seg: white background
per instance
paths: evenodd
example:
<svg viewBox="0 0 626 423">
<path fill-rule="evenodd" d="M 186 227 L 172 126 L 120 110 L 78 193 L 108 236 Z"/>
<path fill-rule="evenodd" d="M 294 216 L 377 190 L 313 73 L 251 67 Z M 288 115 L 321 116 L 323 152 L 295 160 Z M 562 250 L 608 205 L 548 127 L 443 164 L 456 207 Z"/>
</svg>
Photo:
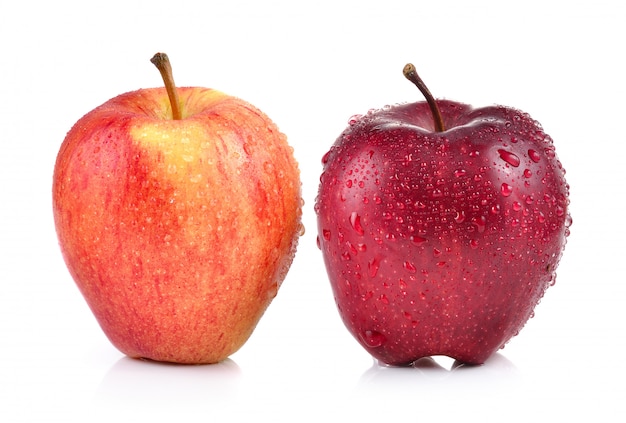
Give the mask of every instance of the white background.
<svg viewBox="0 0 626 423">
<path fill-rule="evenodd" d="M 0 17 L 0 420 L 4 422 L 65 421 L 340 421 L 452 421 L 617 421 L 626 417 L 624 302 L 625 213 L 624 58 L 624 6 L 619 1 L 376 1 L 319 2 L 271 1 L 98 1 L 1 1 Z M 556 279 L 523 332 L 483 366 L 450 371 L 451 361 L 437 357 L 438 366 L 403 369 L 379 368 L 346 331 L 337 314 L 320 253 L 315 244 L 316 226 L 313 208 L 321 166 L 320 159 L 346 125 L 351 115 L 388 104 L 420 100 L 419 92 L 401 76 L 402 66 L 411 60 L 436 96 L 483 106 L 497 103 L 520 108 L 539 120 L 554 139 L 571 187 L 572 232 Z M 125 359 L 105 338 L 67 272 L 58 248 L 51 213 L 51 177 L 56 154 L 67 130 L 86 112 L 121 92 L 161 85 L 160 76 L 148 59 L 157 51 L 169 53 L 178 85 L 206 85 L 246 99 L 267 113 L 289 137 L 302 172 L 306 230 L 290 273 L 250 340 L 226 362 L 212 366 L 174 366 Z"/>
</svg>

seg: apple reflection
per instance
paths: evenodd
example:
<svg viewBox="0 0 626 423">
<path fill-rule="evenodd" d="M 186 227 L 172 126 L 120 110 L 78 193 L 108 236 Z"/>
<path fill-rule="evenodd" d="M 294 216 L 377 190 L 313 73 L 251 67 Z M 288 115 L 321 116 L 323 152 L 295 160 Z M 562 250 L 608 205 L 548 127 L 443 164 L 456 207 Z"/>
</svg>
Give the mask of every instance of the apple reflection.
<svg viewBox="0 0 626 423">
<path fill-rule="evenodd" d="M 491 391 L 495 392 L 507 386 L 514 386 L 522 379 L 515 365 L 500 353 L 495 353 L 482 365 L 466 365 L 447 357 L 439 356 L 422 358 L 409 367 L 395 367 L 382 364 L 375 360 L 373 364 L 362 376 L 358 384 L 358 390 L 365 393 L 381 391 L 392 392 L 396 391 L 413 392 L 423 390 L 432 393 L 438 389 L 444 389 L 449 393 L 456 389 L 466 390 L 469 385 L 475 393 L 482 391 Z"/>
<path fill-rule="evenodd" d="M 170 415 L 180 417 L 181 410 L 188 412 L 202 411 L 218 405 L 222 407 L 229 402 L 235 402 L 242 377 L 241 369 L 231 358 L 218 363 L 207 365 L 187 365 L 157 362 L 123 357 L 115 363 L 103 378 L 96 392 L 94 400 L 97 410 L 112 417 L 119 416 L 123 413 L 128 418 L 127 412 L 139 416 L 147 410 L 156 411 L 163 417 Z"/>
</svg>

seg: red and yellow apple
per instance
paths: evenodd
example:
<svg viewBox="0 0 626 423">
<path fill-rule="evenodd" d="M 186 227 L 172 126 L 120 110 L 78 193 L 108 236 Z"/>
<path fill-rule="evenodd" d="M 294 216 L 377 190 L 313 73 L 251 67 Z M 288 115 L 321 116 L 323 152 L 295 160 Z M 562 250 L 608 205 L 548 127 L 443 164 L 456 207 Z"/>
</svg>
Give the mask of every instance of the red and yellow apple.
<svg viewBox="0 0 626 423">
<path fill-rule="evenodd" d="M 127 356 L 179 363 L 217 363 L 235 352 L 246 342 L 278 290 L 290 267 L 301 231 L 301 186 L 299 168 L 286 138 L 266 115 L 249 103 L 212 89 L 195 87 L 175 88 L 167 56 L 158 53 L 153 60 L 165 78 L 167 88 L 142 89 L 115 97 L 85 115 L 70 129 L 58 153 L 53 176 L 53 213 L 60 246 L 69 271 L 109 340 Z"/>
</svg>

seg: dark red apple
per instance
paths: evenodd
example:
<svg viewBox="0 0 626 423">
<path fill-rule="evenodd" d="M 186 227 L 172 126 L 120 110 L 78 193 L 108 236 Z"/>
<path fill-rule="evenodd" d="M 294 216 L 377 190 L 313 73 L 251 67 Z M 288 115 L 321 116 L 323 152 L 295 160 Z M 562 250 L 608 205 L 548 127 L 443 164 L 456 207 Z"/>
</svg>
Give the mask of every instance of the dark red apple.
<svg viewBox="0 0 626 423">
<path fill-rule="evenodd" d="M 498 106 L 479 108 L 451 101 L 435 100 L 416 74 L 414 66 L 406 65 L 404 75 L 418 86 L 428 101 L 392 106 L 354 117 L 323 159 L 323 172 L 315 207 L 318 220 L 318 240 L 341 318 L 358 342 L 375 358 L 389 365 L 407 365 L 425 356 L 446 355 L 466 364 L 481 364 L 522 329 L 546 290 L 555 280 L 555 272 L 563 251 L 571 222 L 568 210 L 569 192 L 564 170 L 555 153 L 553 141 L 529 115 L 513 108 Z"/>
</svg>

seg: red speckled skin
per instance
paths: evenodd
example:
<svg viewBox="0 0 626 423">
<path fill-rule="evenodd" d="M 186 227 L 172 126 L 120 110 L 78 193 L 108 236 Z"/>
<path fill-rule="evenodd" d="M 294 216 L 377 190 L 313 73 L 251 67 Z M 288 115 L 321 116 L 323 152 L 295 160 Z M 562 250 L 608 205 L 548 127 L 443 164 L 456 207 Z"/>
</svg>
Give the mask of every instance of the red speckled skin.
<svg viewBox="0 0 626 423">
<path fill-rule="evenodd" d="M 291 264 L 301 228 L 301 202 L 299 172 L 291 147 L 269 118 L 249 104 L 214 90 L 195 88 L 179 88 L 184 120 L 171 121 L 168 98 L 164 89 L 139 90 L 116 97 L 82 117 L 67 135 L 60 149 L 55 166 L 53 188 L 53 211 L 60 246 L 69 271 L 105 333 L 116 347 L 129 356 L 181 363 L 211 363 L 223 360 L 245 342 L 275 295 Z"/>
<path fill-rule="evenodd" d="M 474 108 L 449 101 L 438 101 L 447 130 L 439 133 L 434 132 L 432 116 L 426 102 L 402 105 L 372 112 L 352 121 L 323 159 L 324 167 L 316 203 L 320 245 L 340 315 L 349 330 L 363 347 L 377 359 L 390 365 L 407 365 L 425 356 L 446 355 L 468 364 L 480 364 L 521 330 L 548 286 L 553 283 L 570 224 L 568 190 L 562 167 L 555 155 L 552 141 L 535 121 L 522 112 L 504 107 Z"/>
</svg>

